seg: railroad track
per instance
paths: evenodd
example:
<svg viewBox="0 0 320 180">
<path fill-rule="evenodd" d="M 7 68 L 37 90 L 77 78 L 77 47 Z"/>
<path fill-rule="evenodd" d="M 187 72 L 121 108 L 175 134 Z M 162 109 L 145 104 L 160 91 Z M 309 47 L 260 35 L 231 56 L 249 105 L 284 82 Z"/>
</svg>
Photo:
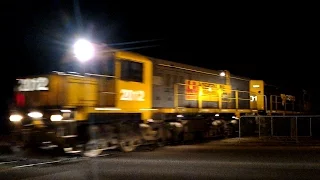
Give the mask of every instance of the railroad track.
<svg viewBox="0 0 320 180">
<path fill-rule="evenodd" d="M 12 154 L 0 154 L 0 172 L 17 169 L 33 167 L 46 167 L 52 165 L 61 165 L 69 163 L 75 163 L 77 162 L 91 159 L 92 158 L 82 156 L 80 155 L 73 155 L 69 156 L 63 155 L 54 151 L 30 151 L 22 152 L 18 151 Z M 125 154 L 127 154 L 117 150 L 110 150 L 106 151 L 102 154 L 96 157 L 96 158 L 107 157 L 117 157 Z M 144 146 L 137 148 L 137 151 L 153 151 L 154 149 L 147 146 Z"/>
<path fill-rule="evenodd" d="M 11 155 L 7 155 L 5 156 L 0 156 L 0 172 L 1 172 L 18 169 L 33 167 L 43 167 L 53 165 L 60 165 L 70 163 L 74 163 L 91 159 L 92 158 L 79 156 L 73 157 L 40 157 L 42 156 L 36 157 L 28 157 Z M 97 158 L 100 157 L 113 156 L 116 154 L 110 154 L 106 153 L 98 156 Z"/>
</svg>

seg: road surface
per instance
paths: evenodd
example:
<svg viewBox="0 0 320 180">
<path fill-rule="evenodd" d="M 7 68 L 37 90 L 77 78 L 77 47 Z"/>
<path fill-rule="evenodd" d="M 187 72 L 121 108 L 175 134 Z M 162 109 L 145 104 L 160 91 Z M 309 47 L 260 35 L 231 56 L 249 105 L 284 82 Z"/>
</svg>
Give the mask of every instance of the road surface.
<svg viewBox="0 0 320 180">
<path fill-rule="evenodd" d="M 320 147 L 282 147 L 272 146 L 268 147 L 246 146 L 228 146 L 218 145 L 214 143 L 204 143 L 206 144 L 173 146 L 161 148 L 151 151 L 144 149 L 131 153 L 123 153 L 115 152 L 107 153 L 100 157 L 96 158 L 68 157 L 50 157 L 46 156 L 25 158 L 25 157 L 6 155 L 0 156 L 0 179 L 31 179 L 35 180 L 42 179 L 88 179 L 92 180 L 103 179 L 170 179 L 269 179 L 319 179 L 320 175 Z"/>
</svg>

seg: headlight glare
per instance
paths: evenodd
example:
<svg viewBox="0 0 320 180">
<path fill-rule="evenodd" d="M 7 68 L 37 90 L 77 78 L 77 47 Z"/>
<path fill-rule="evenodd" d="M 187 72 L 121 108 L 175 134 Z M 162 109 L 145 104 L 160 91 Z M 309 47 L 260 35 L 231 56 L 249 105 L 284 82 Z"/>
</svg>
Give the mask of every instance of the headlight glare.
<svg viewBox="0 0 320 180">
<path fill-rule="evenodd" d="M 53 121 L 61 121 L 63 118 L 63 116 L 58 114 L 59 115 L 51 115 L 50 120 Z"/>
<path fill-rule="evenodd" d="M 32 118 L 39 118 L 43 117 L 43 114 L 39 112 L 34 112 L 36 111 L 28 113 L 28 116 Z"/>
<path fill-rule="evenodd" d="M 20 122 L 23 118 L 24 117 L 18 114 L 12 114 L 11 116 L 10 114 L 9 120 L 12 122 Z"/>
</svg>

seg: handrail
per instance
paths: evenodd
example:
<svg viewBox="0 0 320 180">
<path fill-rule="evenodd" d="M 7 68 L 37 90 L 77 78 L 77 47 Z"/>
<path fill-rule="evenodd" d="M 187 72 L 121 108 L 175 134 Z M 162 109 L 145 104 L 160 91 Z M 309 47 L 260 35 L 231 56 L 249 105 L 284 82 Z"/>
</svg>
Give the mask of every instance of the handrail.
<svg viewBox="0 0 320 180">
<path fill-rule="evenodd" d="M 226 102 L 231 102 L 236 108 L 237 109 L 246 109 L 248 108 L 243 108 L 239 106 L 242 103 L 238 101 L 246 101 L 251 102 L 251 106 L 249 109 L 255 110 L 257 109 L 256 104 L 252 104 L 253 100 L 249 97 L 253 95 L 258 96 L 263 96 L 264 100 L 263 99 L 264 105 L 264 111 L 285 111 L 289 112 L 294 111 L 296 104 L 292 103 L 285 102 L 287 106 L 288 104 L 292 105 L 292 109 L 284 109 L 286 110 L 279 109 L 276 105 L 276 109 L 273 109 L 273 105 L 274 103 L 271 99 L 269 103 L 268 100 L 268 96 L 263 94 L 263 95 L 258 94 L 253 92 L 241 90 L 237 90 L 231 89 L 232 90 L 226 93 L 228 93 L 228 97 L 222 97 L 217 91 L 217 93 L 213 95 L 207 94 L 199 94 L 200 90 L 198 93 L 194 93 L 186 94 L 185 92 L 181 92 L 180 86 L 186 86 L 186 84 L 182 83 L 178 83 L 174 84 L 174 97 L 175 103 L 174 101 L 175 108 L 180 107 L 179 102 L 179 97 L 177 96 L 184 96 L 189 95 L 195 97 L 189 100 L 183 100 L 186 101 L 194 101 L 198 102 L 198 108 L 202 108 L 202 103 L 205 102 L 219 102 L 217 103 Z M 239 97 L 239 93 L 246 93 L 248 98 L 243 97 Z M 273 97 L 277 95 L 275 95 L 270 95 L 270 97 Z M 211 98 L 210 100 L 206 100 L 206 98 Z M 199 97 L 207 97 L 203 99 Z M 201 89 L 200 85 L 198 89 Z M 223 108 L 220 105 L 219 108 Z M 270 108 L 268 107 L 270 104 Z M 185 91 L 185 89 L 182 90 Z M 281 96 L 276 96 L 279 97 Z M 258 101 L 253 101 L 256 102 Z"/>
</svg>

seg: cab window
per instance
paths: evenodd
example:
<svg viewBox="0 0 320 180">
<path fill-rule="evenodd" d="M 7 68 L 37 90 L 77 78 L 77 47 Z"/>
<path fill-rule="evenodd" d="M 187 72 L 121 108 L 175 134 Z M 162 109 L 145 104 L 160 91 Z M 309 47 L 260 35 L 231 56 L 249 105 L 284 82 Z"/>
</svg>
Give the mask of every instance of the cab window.
<svg viewBox="0 0 320 180">
<path fill-rule="evenodd" d="M 85 64 L 84 65 L 76 61 L 73 61 L 67 62 L 63 65 L 63 69 L 62 70 L 66 72 L 74 72 L 81 73 L 81 74 L 85 72 L 86 73 L 96 74 L 103 75 L 114 76 L 115 72 L 115 65 L 114 56 L 113 54 L 109 54 L 111 55 L 100 59 L 95 59 Z"/>
<path fill-rule="evenodd" d="M 143 63 L 136 62 L 127 60 L 121 60 L 121 80 L 125 81 L 142 82 L 143 82 Z"/>
<path fill-rule="evenodd" d="M 113 59 L 110 59 L 106 60 L 100 61 L 89 63 L 92 63 L 86 67 L 87 69 L 86 71 L 89 73 L 97 74 L 102 75 L 114 76 L 114 65 L 115 67 L 114 61 Z"/>
</svg>

